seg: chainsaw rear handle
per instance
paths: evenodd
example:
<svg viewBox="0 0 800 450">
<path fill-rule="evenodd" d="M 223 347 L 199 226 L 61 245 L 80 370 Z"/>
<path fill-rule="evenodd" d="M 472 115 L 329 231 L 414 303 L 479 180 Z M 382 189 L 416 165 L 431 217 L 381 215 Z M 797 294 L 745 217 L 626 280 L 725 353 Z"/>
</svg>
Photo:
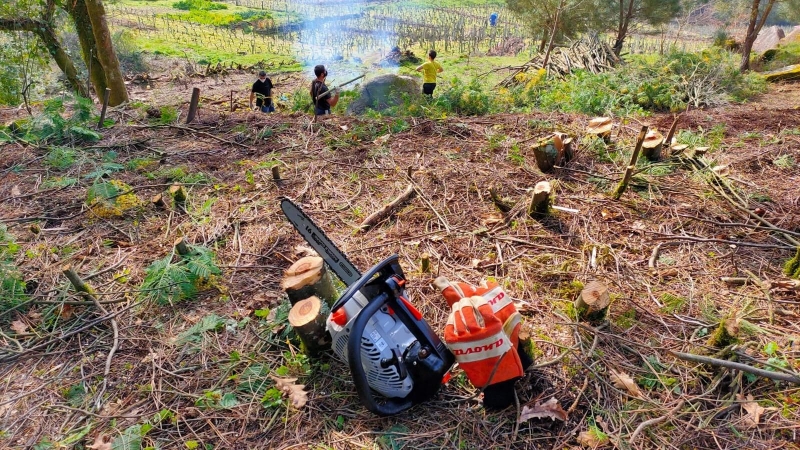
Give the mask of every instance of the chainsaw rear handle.
<svg viewBox="0 0 800 450">
<path fill-rule="evenodd" d="M 414 402 L 410 399 L 387 398 L 385 403 L 378 403 L 373 395 L 365 372 L 362 365 L 361 352 L 363 334 L 369 320 L 385 305 L 393 299 L 384 289 L 380 294 L 372 298 L 358 314 L 351 325 L 347 346 L 348 362 L 359 397 L 368 410 L 378 415 L 385 416 L 397 414 L 411 407 Z M 387 258 L 369 270 L 353 285 L 349 286 L 347 290 L 333 306 L 331 310 L 335 311 L 351 299 L 353 295 L 372 281 L 376 274 L 388 269 L 392 275 L 397 272 L 390 265 L 396 264 L 399 258 L 396 254 Z M 384 277 L 380 277 L 375 281 L 382 283 Z"/>
</svg>

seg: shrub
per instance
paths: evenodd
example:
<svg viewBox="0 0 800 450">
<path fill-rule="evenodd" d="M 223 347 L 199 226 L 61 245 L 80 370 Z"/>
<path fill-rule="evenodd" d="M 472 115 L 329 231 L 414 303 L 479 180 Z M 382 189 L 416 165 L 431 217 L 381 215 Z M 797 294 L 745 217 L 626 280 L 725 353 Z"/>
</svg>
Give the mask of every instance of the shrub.
<svg viewBox="0 0 800 450">
<path fill-rule="evenodd" d="M 19 250 L 19 246 L 16 243 L 13 236 L 9 233 L 5 225 L 0 225 L 0 311 L 4 311 L 17 305 L 26 299 L 25 289 L 26 285 L 15 263 L 15 257 Z"/>
<path fill-rule="evenodd" d="M 482 86 L 477 79 L 473 79 L 469 84 L 465 85 L 455 78 L 451 82 L 452 87 L 444 91 L 435 101 L 435 105 L 447 112 L 464 115 L 484 115 L 489 112 L 491 103 L 490 96 L 484 91 Z"/>
<path fill-rule="evenodd" d="M 130 31 L 124 30 L 116 31 L 112 36 L 112 40 L 122 71 L 128 73 L 140 73 L 147 72 L 148 68 L 141 51 L 135 43 L 132 35 Z"/>
<path fill-rule="evenodd" d="M 160 305 L 173 304 L 181 300 L 193 298 L 202 284 L 206 282 L 214 275 L 219 275 L 221 271 L 214 261 L 215 255 L 210 249 L 200 246 L 188 246 L 190 251 L 187 255 L 178 255 L 177 260 L 173 261 L 175 257 L 174 253 L 169 255 L 162 259 L 154 261 L 145 271 L 145 278 L 140 288 L 139 298 L 152 300 Z"/>
<path fill-rule="evenodd" d="M 221 10 L 228 9 L 228 6 L 224 4 L 215 2 L 208 0 L 182 0 L 172 4 L 173 8 L 186 11 L 200 11 Z"/>
</svg>

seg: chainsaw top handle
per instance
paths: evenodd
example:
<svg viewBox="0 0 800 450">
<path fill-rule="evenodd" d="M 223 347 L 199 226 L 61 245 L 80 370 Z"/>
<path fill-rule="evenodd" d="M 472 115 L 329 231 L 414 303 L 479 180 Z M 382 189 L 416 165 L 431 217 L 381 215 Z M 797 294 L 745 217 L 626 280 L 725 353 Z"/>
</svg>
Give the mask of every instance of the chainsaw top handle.
<svg viewBox="0 0 800 450">
<path fill-rule="evenodd" d="M 334 311 L 351 299 L 353 295 L 373 281 L 381 287 L 381 292 L 370 299 L 365 307 L 358 313 L 351 326 L 347 347 L 348 363 L 353 376 L 356 389 L 362 402 L 371 412 L 383 416 L 394 415 L 407 409 L 413 405 L 413 401 L 409 399 L 387 398 L 384 403 L 379 403 L 373 396 L 367 377 L 361 362 L 361 341 L 364 330 L 371 317 L 385 305 L 395 299 L 389 292 L 389 287 L 384 283 L 395 274 L 403 274 L 398 264 L 398 256 L 394 255 L 387 258 L 366 272 L 357 282 L 350 286 L 330 310 Z"/>
</svg>

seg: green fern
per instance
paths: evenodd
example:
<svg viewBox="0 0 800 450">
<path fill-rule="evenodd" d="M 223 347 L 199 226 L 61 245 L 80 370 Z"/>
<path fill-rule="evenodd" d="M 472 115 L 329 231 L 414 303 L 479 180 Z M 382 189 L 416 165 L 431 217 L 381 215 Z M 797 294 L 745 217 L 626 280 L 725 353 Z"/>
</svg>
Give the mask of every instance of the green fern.
<svg viewBox="0 0 800 450">
<path fill-rule="evenodd" d="M 210 249 L 199 246 L 189 246 L 190 251 L 188 255 L 180 256 L 175 260 L 174 253 L 162 259 L 154 261 L 145 271 L 145 278 L 140 288 L 139 297 L 145 299 L 153 301 L 160 305 L 173 304 L 185 299 L 191 299 L 196 295 L 201 284 L 206 281 L 213 275 L 220 275 L 221 271 L 214 261 L 215 255 Z"/>
</svg>

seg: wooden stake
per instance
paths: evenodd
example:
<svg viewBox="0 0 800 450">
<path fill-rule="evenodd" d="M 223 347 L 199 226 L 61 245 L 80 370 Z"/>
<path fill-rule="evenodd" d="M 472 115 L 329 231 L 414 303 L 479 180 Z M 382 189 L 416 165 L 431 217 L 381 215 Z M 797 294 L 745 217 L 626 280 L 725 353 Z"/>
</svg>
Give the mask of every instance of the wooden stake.
<svg viewBox="0 0 800 450">
<path fill-rule="evenodd" d="M 607 286 L 599 281 L 592 281 L 586 285 L 575 302 L 575 306 L 581 320 L 585 320 L 591 322 L 600 322 L 604 320 L 610 303 L 610 298 Z"/>
<path fill-rule="evenodd" d="M 535 185 L 528 211 L 528 215 L 533 218 L 540 218 L 546 215 L 550 208 L 551 183 L 545 181 L 541 181 Z"/>
<path fill-rule="evenodd" d="M 234 112 L 234 99 L 233 101 L 234 92 L 232 89 L 230 92 L 230 112 Z"/>
<path fill-rule="evenodd" d="M 280 170 L 279 166 L 273 166 L 271 169 L 273 180 L 276 184 L 276 185 L 281 186 L 282 182 L 281 176 L 280 174 Z"/>
<path fill-rule="evenodd" d="M 296 304 L 299 301 L 312 296 L 316 296 L 323 299 L 331 307 L 338 296 L 326 267 L 322 258 L 314 256 L 308 256 L 300 259 L 290 266 L 284 273 L 284 277 L 281 282 L 281 287 L 287 295 L 292 305 Z"/>
<path fill-rule="evenodd" d="M 186 123 L 191 123 L 195 118 L 197 111 L 199 102 L 200 92 L 200 88 L 194 87 L 187 116 Z"/>
<path fill-rule="evenodd" d="M 626 190 L 635 168 L 635 164 L 637 160 L 648 129 L 648 125 L 644 125 L 641 130 L 637 139 L 636 146 L 630 160 L 629 164 L 626 169 L 624 176 L 620 183 L 615 190 L 612 197 L 617 201 L 621 197 L 625 190 Z"/>
<path fill-rule="evenodd" d="M 359 231 L 363 232 L 369 229 L 388 216 L 392 214 L 394 210 L 415 196 L 416 194 L 413 184 L 409 184 L 405 191 L 391 202 L 369 216 L 360 224 Z"/>
<path fill-rule="evenodd" d="M 106 88 L 104 94 L 103 103 L 100 116 L 98 123 L 98 128 L 103 128 L 108 105 L 111 92 L 111 88 Z"/>
<path fill-rule="evenodd" d="M 423 253 L 420 255 L 421 265 L 421 273 L 430 273 L 431 269 L 430 255 L 427 253 Z"/>
<path fill-rule="evenodd" d="M 317 297 L 313 296 L 306 299 L 298 301 L 291 309 L 288 316 L 288 321 L 300 339 L 303 345 L 303 352 L 310 356 L 316 356 L 331 348 L 331 338 L 326 329 L 327 308 L 323 307 L 326 305 Z"/>
</svg>

